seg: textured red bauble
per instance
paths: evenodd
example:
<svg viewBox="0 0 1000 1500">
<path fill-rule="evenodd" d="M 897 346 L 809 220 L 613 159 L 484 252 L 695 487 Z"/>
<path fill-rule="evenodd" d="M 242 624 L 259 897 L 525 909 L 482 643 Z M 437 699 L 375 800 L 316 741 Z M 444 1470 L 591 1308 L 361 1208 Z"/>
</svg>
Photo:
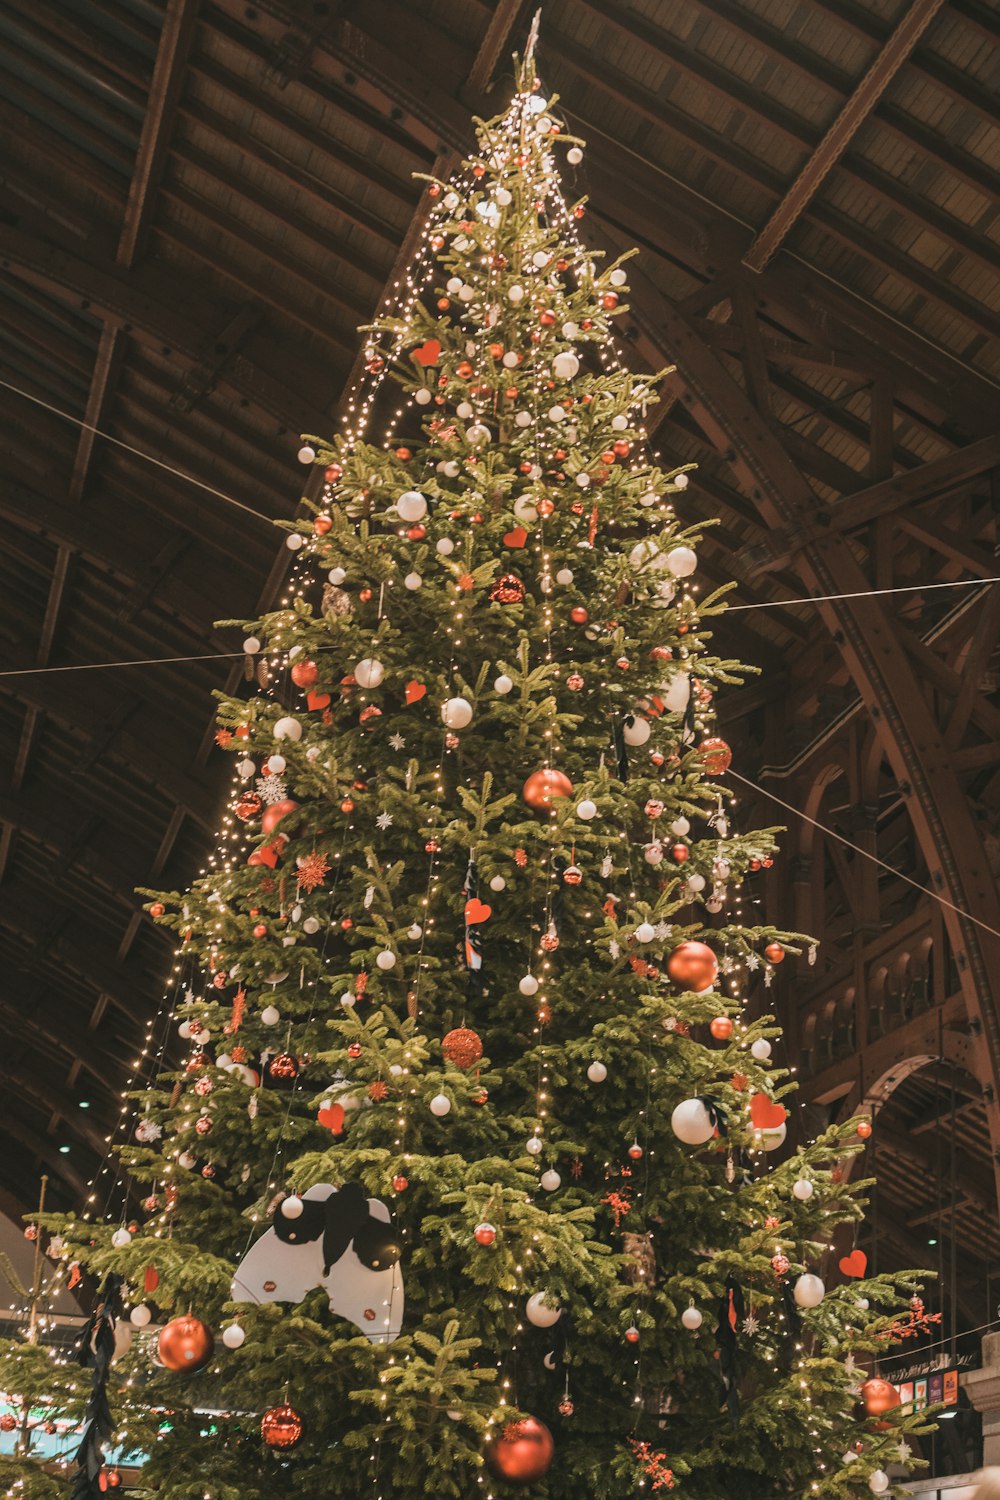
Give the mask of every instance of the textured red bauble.
<svg viewBox="0 0 1000 1500">
<path fill-rule="evenodd" d="M 289 1404 L 285 1403 L 269 1409 L 264 1413 L 261 1423 L 261 1436 L 268 1447 L 280 1451 L 290 1450 L 300 1441 L 303 1431 L 303 1421 L 301 1415 Z"/>
<path fill-rule="evenodd" d="M 573 785 L 569 778 L 562 772 L 553 768 L 545 768 L 531 774 L 524 783 L 522 791 L 523 798 L 528 805 L 537 810 L 549 810 L 555 797 L 567 797 L 573 794 Z"/>
<path fill-rule="evenodd" d="M 363 1050 L 360 1042 L 355 1041 L 349 1044 L 347 1051 L 348 1058 L 355 1059 L 360 1058 Z"/>
<path fill-rule="evenodd" d="M 292 799 L 287 798 L 270 804 L 263 813 L 261 823 L 262 832 L 266 835 L 271 833 L 285 816 L 298 808 L 299 804 Z"/>
<path fill-rule="evenodd" d="M 898 1389 L 888 1381 L 874 1376 L 862 1384 L 860 1393 L 864 1406 L 867 1416 L 879 1416 L 900 1405 L 901 1398 Z"/>
<path fill-rule="evenodd" d="M 0 1418 L 0 1431 L 7 1432 L 15 1430 L 18 1424 L 15 1416 L 10 1413 L 4 1413 Z"/>
<path fill-rule="evenodd" d="M 235 815 L 243 821 L 247 821 L 257 816 L 262 810 L 264 804 L 260 796 L 256 792 L 248 791 L 242 794 L 234 808 Z"/>
<path fill-rule="evenodd" d="M 485 1247 L 491 1246 L 495 1242 L 497 1234 L 496 1228 L 488 1222 L 484 1221 L 477 1225 L 474 1231 L 474 1238 L 479 1245 Z"/>
<path fill-rule="evenodd" d="M 285 1081 L 294 1079 L 298 1076 L 299 1066 L 297 1060 L 289 1053 L 280 1053 L 271 1059 L 267 1067 L 268 1074 L 272 1079 Z"/>
<path fill-rule="evenodd" d="M 296 686 L 304 689 L 313 686 L 318 679 L 319 673 L 316 663 L 310 660 L 293 662 L 290 672 L 291 677 Z"/>
<path fill-rule="evenodd" d="M 158 1340 L 158 1357 L 162 1364 L 172 1371 L 193 1373 L 201 1369 L 209 1362 L 214 1352 L 214 1338 L 208 1327 L 198 1319 L 189 1314 L 172 1318 L 160 1332 Z"/>
<path fill-rule="evenodd" d="M 314 533 L 318 535 L 326 535 L 332 528 L 332 518 L 326 515 L 319 515 L 314 519 L 313 524 Z"/>
<path fill-rule="evenodd" d="M 452 1030 L 443 1037 L 442 1044 L 442 1054 L 458 1067 L 464 1069 L 470 1068 L 482 1058 L 483 1048 L 481 1038 L 473 1029 L 460 1027 Z"/>
<path fill-rule="evenodd" d="M 149 908 L 151 917 L 158 918 L 165 914 L 165 905 L 160 902 L 153 902 Z"/>
<path fill-rule="evenodd" d="M 488 1445 L 485 1451 L 486 1463 L 494 1477 L 513 1483 L 529 1483 L 544 1476 L 550 1466 L 554 1452 L 554 1442 L 549 1429 L 536 1418 L 528 1417 L 506 1424 L 501 1435 Z"/>
<path fill-rule="evenodd" d="M 729 744 L 719 737 L 715 736 L 704 739 L 698 747 L 698 754 L 704 766 L 706 773 L 710 775 L 721 775 L 729 768 L 732 758 L 732 752 Z"/>
<path fill-rule="evenodd" d="M 673 950 L 667 960 L 667 972 L 675 984 L 696 992 L 712 988 L 718 976 L 718 963 L 714 952 L 706 944 L 696 941 L 685 941 Z"/>
<path fill-rule="evenodd" d="M 783 947 L 780 943 L 775 942 L 768 944 L 765 948 L 765 955 L 772 964 L 777 964 L 784 960 L 785 955 L 785 951 Z"/>
<path fill-rule="evenodd" d="M 732 1018 L 728 1016 L 717 1016 L 710 1023 L 710 1033 L 715 1040 L 726 1041 L 732 1036 L 734 1025 Z"/>
<path fill-rule="evenodd" d="M 524 600 L 526 591 L 523 581 L 513 574 L 503 574 L 489 588 L 489 600 L 504 605 L 518 604 Z"/>
</svg>

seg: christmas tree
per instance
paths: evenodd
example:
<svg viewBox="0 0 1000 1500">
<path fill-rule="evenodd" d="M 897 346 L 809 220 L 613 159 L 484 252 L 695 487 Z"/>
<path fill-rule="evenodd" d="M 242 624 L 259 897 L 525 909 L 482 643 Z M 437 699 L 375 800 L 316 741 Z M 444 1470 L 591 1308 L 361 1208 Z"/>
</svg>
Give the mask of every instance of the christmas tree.
<svg viewBox="0 0 1000 1500">
<path fill-rule="evenodd" d="M 504 116 L 478 125 L 478 148 L 450 182 L 428 181 L 427 220 L 414 267 L 365 335 L 367 379 L 336 441 L 310 437 L 300 456 L 318 468 L 305 519 L 288 532 L 295 563 L 281 606 L 243 629 L 251 694 L 220 697 L 218 744 L 235 756 L 234 796 L 208 871 L 184 894 L 147 893 L 152 916 L 178 932 L 176 1017 L 190 1053 L 140 1096 L 120 1218 L 59 1220 L 66 1254 L 96 1277 L 121 1275 L 135 1331 L 120 1417 L 160 1499 L 254 1500 L 282 1489 L 305 1499 L 503 1496 L 518 1481 L 540 1497 L 624 1497 L 668 1487 L 694 1500 L 882 1494 L 919 1421 L 869 1369 L 912 1315 L 913 1277 L 868 1277 L 855 1250 L 836 1289 L 822 1285 L 834 1228 L 862 1218 L 865 1182 L 848 1177 L 865 1121 L 785 1145 L 790 1081 L 770 1060 L 775 1027 L 758 995 L 807 940 L 755 922 L 740 890 L 776 857 L 779 830 L 738 828 L 725 779 L 731 751 L 715 730 L 714 695 L 745 669 L 713 652 L 711 626 L 725 602 L 696 588 L 699 527 L 682 525 L 672 505 L 689 476 L 650 457 L 641 424 L 658 382 L 622 367 L 614 351 L 614 319 L 626 310 L 627 271 L 584 247 L 577 228 L 585 203 L 564 200 L 556 158 L 583 159 L 527 61 Z"/>
</svg>

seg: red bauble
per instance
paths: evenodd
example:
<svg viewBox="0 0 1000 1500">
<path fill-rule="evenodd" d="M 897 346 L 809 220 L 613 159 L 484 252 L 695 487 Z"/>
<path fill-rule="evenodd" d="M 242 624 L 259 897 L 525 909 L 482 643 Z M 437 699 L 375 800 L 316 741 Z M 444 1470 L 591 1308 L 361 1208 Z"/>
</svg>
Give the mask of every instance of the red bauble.
<svg viewBox="0 0 1000 1500">
<path fill-rule="evenodd" d="M 628 1149 L 628 1156 L 633 1160 L 640 1160 L 643 1155 L 643 1148 L 635 1141 Z"/>
<path fill-rule="evenodd" d="M 584 679 L 582 675 L 574 672 L 569 675 L 566 680 L 567 687 L 572 691 L 580 691 L 584 686 Z"/>
<path fill-rule="evenodd" d="M 275 1080 L 286 1081 L 294 1080 L 297 1076 L 299 1071 L 298 1061 L 289 1053 L 281 1053 L 271 1059 L 267 1069 L 269 1077 Z"/>
<path fill-rule="evenodd" d="M 149 908 L 151 917 L 158 918 L 164 915 L 165 911 L 165 905 L 160 902 L 153 902 Z"/>
<path fill-rule="evenodd" d="M 610 291 L 603 294 L 601 301 L 604 309 L 611 310 L 617 307 L 619 300 L 617 293 Z"/>
<path fill-rule="evenodd" d="M 503 574 L 491 586 L 489 590 L 489 600 L 503 605 L 520 604 L 525 598 L 525 584 L 514 574 Z"/>
<path fill-rule="evenodd" d="M 303 1431 L 303 1421 L 301 1415 L 289 1404 L 285 1403 L 268 1409 L 264 1414 L 261 1423 L 261 1436 L 268 1447 L 280 1451 L 286 1451 L 292 1448 L 300 1441 Z"/>
<path fill-rule="evenodd" d="M 333 524 L 331 517 L 324 515 L 319 515 L 314 519 L 313 524 L 314 533 L 318 535 L 326 535 L 331 529 Z"/>
<path fill-rule="evenodd" d="M 721 775 L 729 768 L 732 758 L 732 751 L 728 744 L 719 737 L 708 737 L 698 747 L 698 754 L 704 766 L 706 773 L 710 775 Z"/>
<path fill-rule="evenodd" d="M 267 936 L 268 929 L 265 923 L 257 923 L 252 930 L 254 938 L 261 939 Z"/>
<path fill-rule="evenodd" d="M 718 964 L 714 952 L 704 943 L 697 941 L 685 941 L 672 951 L 667 961 L 667 972 L 674 983 L 688 990 L 699 992 L 713 987 L 718 975 Z"/>
<path fill-rule="evenodd" d="M 554 1452 L 554 1443 L 549 1429 L 536 1418 L 528 1417 L 506 1424 L 501 1435 L 488 1445 L 485 1451 L 486 1463 L 494 1477 L 513 1483 L 529 1483 L 544 1476 L 550 1466 Z"/>
<path fill-rule="evenodd" d="M 122 1477 L 119 1470 L 113 1469 L 107 1473 L 107 1487 L 110 1489 L 119 1489 L 122 1485 Z"/>
<path fill-rule="evenodd" d="M 235 815 L 243 821 L 247 821 L 255 817 L 261 812 L 263 805 L 261 797 L 255 792 L 244 792 L 234 807 Z"/>
<path fill-rule="evenodd" d="M 784 960 L 785 955 L 785 951 L 780 943 L 775 942 L 767 945 L 765 949 L 765 955 L 772 964 L 777 964 Z"/>
<path fill-rule="evenodd" d="M 857 1121 L 855 1129 L 858 1136 L 862 1139 L 868 1139 L 872 1134 L 872 1123 L 870 1119 L 862 1118 Z"/>
<path fill-rule="evenodd" d="M 291 666 L 290 675 L 295 685 L 303 689 L 311 687 L 318 681 L 319 672 L 316 663 L 308 660 L 302 661 L 297 661 Z"/>
<path fill-rule="evenodd" d="M 563 879 L 566 884 L 571 885 L 579 885 L 583 877 L 583 873 L 581 869 L 574 865 L 570 865 L 563 871 Z"/>
<path fill-rule="evenodd" d="M 581 606 L 575 606 L 570 613 L 570 618 L 573 623 L 579 625 L 585 625 L 590 617 L 585 607 Z"/>
<path fill-rule="evenodd" d="M 10 1413 L 4 1413 L 0 1418 L 0 1431 L 7 1432 L 15 1430 L 18 1424 L 15 1416 Z"/>
<path fill-rule="evenodd" d="M 860 1393 L 867 1416 L 879 1416 L 900 1405 L 901 1398 L 898 1389 L 888 1381 L 878 1377 L 874 1377 L 867 1380 L 862 1384 Z"/>
<path fill-rule="evenodd" d="M 262 832 L 266 835 L 271 833 L 285 816 L 298 808 L 299 804 L 293 800 L 287 798 L 270 804 L 263 813 L 261 822 Z"/>
<path fill-rule="evenodd" d="M 172 1318 L 160 1332 L 158 1340 L 158 1357 L 162 1364 L 172 1371 L 192 1373 L 199 1371 L 209 1362 L 214 1352 L 214 1338 L 208 1327 L 198 1319 L 189 1314 Z"/>
<path fill-rule="evenodd" d="M 396 1174 L 392 1180 L 392 1186 L 395 1192 L 400 1193 L 407 1190 L 409 1184 L 408 1180 L 403 1174 Z"/>
<path fill-rule="evenodd" d="M 483 1045 L 480 1037 L 474 1030 L 464 1027 L 458 1027 L 446 1034 L 442 1041 L 442 1054 L 461 1069 L 468 1069 L 481 1059 L 483 1051 Z"/>
<path fill-rule="evenodd" d="M 553 768 L 545 768 L 529 775 L 523 786 L 522 793 L 525 803 L 537 810 L 549 810 L 554 798 L 572 796 L 573 786 L 569 778 L 562 772 Z"/>
<path fill-rule="evenodd" d="M 682 843 L 678 843 L 672 846 L 671 855 L 675 862 L 680 863 L 686 862 L 690 856 L 690 852 L 687 845 Z"/>
<path fill-rule="evenodd" d="M 634 1344 L 640 1342 L 640 1330 L 633 1325 L 627 1329 L 624 1336 L 627 1342 Z"/>
<path fill-rule="evenodd" d="M 726 1041 L 732 1036 L 734 1025 L 732 1018 L 728 1016 L 714 1017 L 710 1024 L 710 1033 L 715 1040 Z"/>
<path fill-rule="evenodd" d="M 363 1050 L 360 1042 L 351 1042 L 347 1049 L 347 1054 L 349 1058 L 354 1059 L 360 1058 Z"/>
<path fill-rule="evenodd" d="M 484 1221 L 477 1225 L 474 1231 L 474 1237 L 478 1245 L 485 1247 L 491 1246 L 495 1242 L 497 1234 L 496 1228 L 488 1222 Z"/>
</svg>

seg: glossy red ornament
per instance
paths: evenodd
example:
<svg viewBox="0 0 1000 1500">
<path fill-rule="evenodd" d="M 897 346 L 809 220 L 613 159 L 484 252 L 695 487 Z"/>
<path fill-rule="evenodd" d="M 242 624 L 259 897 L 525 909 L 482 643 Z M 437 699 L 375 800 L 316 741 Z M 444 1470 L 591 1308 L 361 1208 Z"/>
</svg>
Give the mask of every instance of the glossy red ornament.
<svg viewBox="0 0 1000 1500">
<path fill-rule="evenodd" d="M 712 1019 L 709 1029 L 712 1036 L 715 1040 L 725 1041 L 729 1040 L 733 1033 L 734 1025 L 732 1018 L 728 1016 L 719 1016 Z"/>
<path fill-rule="evenodd" d="M 313 686 L 318 679 L 319 671 L 315 662 L 308 660 L 302 661 L 296 660 L 290 670 L 290 675 L 296 686 L 304 689 Z"/>
<path fill-rule="evenodd" d="M 732 752 L 729 744 L 719 737 L 715 736 L 704 739 L 698 747 L 698 754 L 708 775 L 722 775 L 729 767 L 732 760 Z"/>
<path fill-rule="evenodd" d="M 405 1175 L 397 1174 L 392 1178 L 392 1186 L 395 1192 L 400 1193 L 404 1191 L 408 1188 L 409 1184 L 408 1180 Z"/>
<path fill-rule="evenodd" d="M 287 1451 L 294 1447 L 301 1439 L 303 1432 L 303 1421 L 301 1416 L 290 1404 L 284 1403 L 267 1410 L 261 1419 L 261 1436 L 267 1446 L 278 1451 Z"/>
<path fill-rule="evenodd" d="M 483 1045 L 478 1033 L 469 1028 L 459 1027 L 448 1032 L 442 1040 L 442 1055 L 461 1069 L 469 1068 L 479 1061 L 483 1053 Z"/>
<path fill-rule="evenodd" d="M 477 1243 L 481 1246 L 487 1247 L 491 1245 L 495 1242 L 497 1234 L 496 1228 L 488 1222 L 484 1221 L 477 1225 L 474 1231 L 474 1237 Z"/>
<path fill-rule="evenodd" d="M 579 625 L 583 625 L 587 623 L 589 616 L 587 609 L 582 606 L 574 606 L 570 612 L 570 618 L 573 623 Z"/>
<path fill-rule="evenodd" d="M 290 797 L 270 804 L 263 813 L 261 823 L 262 832 L 266 835 L 271 833 L 283 818 L 298 808 L 299 804 Z"/>
<path fill-rule="evenodd" d="M 628 1156 L 633 1160 L 640 1160 L 643 1155 L 643 1148 L 635 1141 L 628 1149 Z"/>
<path fill-rule="evenodd" d="M 623 458 L 628 456 L 631 450 L 631 445 L 627 440 L 619 439 L 612 444 L 614 453 L 618 458 Z"/>
<path fill-rule="evenodd" d="M 426 529 L 420 522 L 408 527 L 407 536 L 411 541 L 419 541 L 424 539 L 426 535 Z"/>
<path fill-rule="evenodd" d="M 631 1344 L 637 1344 L 640 1339 L 640 1330 L 633 1325 L 627 1329 L 624 1336 L 627 1342 Z"/>
<path fill-rule="evenodd" d="M 675 862 L 680 863 L 684 863 L 689 859 L 690 853 L 688 846 L 682 843 L 677 843 L 672 846 L 671 855 Z"/>
<path fill-rule="evenodd" d="M 672 951 L 667 960 L 667 972 L 672 981 L 685 989 L 697 992 L 711 988 L 718 977 L 718 962 L 711 948 L 699 941 L 685 941 Z"/>
<path fill-rule="evenodd" d="M 171 1371 L 193 1373 L 200 1370 L 209 1362 L 214 1352 L 214 1338 L 208 1327 L 189 1313 L 171 1319 L 160 1332 L 157 1346 L 159 1361 Z"/>
<path fill-rule="evenodd" d="M 603 308 L 607 310 L 612 310 L 618 306 L 619 300 L 617 293 L 610 291 L 603 294 L 601 300 Z"/>
<path fill-rule="evenodd" d="M 551 309 L 544 309 L 539 314 L 539 322 L 542 327 L 550 327 L 554 325 L 556 320 L 556 315 Z"/>
<path fill-rule="evenodd" d="M 153 902 L 149 909 L 151 917 L 158 918 L 165 914 L 165 905 L 160 902 Z"/>
<path fill-rule="evenodd" d="M 855 1129 L 858 1136 L 862 1139 L 867 1139 L 871 1137 L 873 1128 L 871 1119 L 863 1118 L 857 1121 Z"/>
<path fill-rule="evenodd" d="M 254 938 L 261 939 L 267 936 L 268 929 L 265 923 L 257 923 L 252 930 Z"/>
<path fill-rule="evenodd" d="M 324 473 L 324 479 L 329 483 L 333 484 L 339 481 L 342 476 L 342 467 L 337 463 L 331 463 L 326 469 Z"/>
<path fill-rule="evenodd" d="M 319 515 L 314 519 L 313 524 L 314 533 L 318 535 L 326 535 L 332 528 L 332 520 L 329 516 L 323 515 Z"/>
<path fill-rule="evenodd" d="M 773 964 L 777 964 L 783 961 L 786 952 L 780 943 L 774 942 L 767 945 L 764 950 L 766 958 Z"/>
<path fill-rule="evenodd" d="M 543 497 L 538 502 L 536 507 L 539 515 L 544 518 L 550 517 L 555 512 L 555 504 L 549 497 Z"/>
<path fill-rule="evenodd" d="M 532 1416 L 506 1423 L 501 1434 L 485 1447 L 486 1464 L 495 1478 L 514 1483 L 526 1484 L 541 1478 L 550 1467 L 554 1453 L 553 1437 L 546 1425 Z"/>
<path fill-rule="evenodd" d="M 522 793 L 525 803 L 537 810 L 549 810 L 555 797 L 567 797 L 573 794 L 573 785 L 569 778 L 562 772 L 553 768 L 545 768 L 532 773 L 524 782 Z"/>
<path fill-rule="evenodd" d="M 860 1394 L 867 1416 L 880 1416 L 900 1405 L 901 1398 L 898 1389 L 888 1381 L 877 1377 L 872 1377 L 862 1384 Z"/>
<path fill-rule="evenodd" d="M 119 1470 L 113 1469 L 107 1473 L 107 1485 L 108 1489 L 119 1489 L 122 1485 L 122 1477 Z"/>
</svg>

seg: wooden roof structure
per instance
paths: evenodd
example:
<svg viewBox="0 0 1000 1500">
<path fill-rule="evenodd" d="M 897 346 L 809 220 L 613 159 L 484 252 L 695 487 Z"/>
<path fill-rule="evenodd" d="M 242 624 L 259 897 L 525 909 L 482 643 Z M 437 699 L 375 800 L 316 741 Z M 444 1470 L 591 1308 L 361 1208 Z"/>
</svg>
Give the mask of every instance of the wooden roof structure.
<svg viewBox="0 0 1000 1500">
<path fill-rule="evenodd" d="M 677 366 L 657 415 L 656 443 L 699 468 L 684 514 L 720 516 L 702 551 L 707 578 L 739 583 L 726 640 L 764 671 L 722 706 L 753 800 L 790 826 L 787 860 L 759 897 L 773 914 L 825 939 L 815 971 L 801 964 L 778 998 L 814 1121 L 872 1105 L 885 1111 L 883 1198 L 899 1258 L 913 1260 L 945 1187 L 915 1127 L 953 1107 L 965 1122 L 961 1207 L 946 1203 L 961 1276 L 987 1279 L 996 1253 L 971 1227 L 980 1212 L 995 1224 L 1000 1131 L 1000 710 L 996 648 L 1000 586 L 933 590 L 926 585 L 996 578 L 1000 460 L 1000 250 L 997 4 L 979 0 L 547 0 L 539 72 L 589 146 L 572 188 L 590 196 L 586 232 L 603 248 L 642 247 L 626 334 L 636 364 Z M 7 1136 L 0 1187 L 27 1206 L 45 1169 L 63 1203 L 79 1202 L 121 1112 L 121 1093 L 162 993 L 171 951 L 137 907 L 135 884 L 185 884 L 200 866 L 220 812 L 225 768 L 212 752 L 210 689 L 233 680 L 232 639 L 212 627 L 219 613 L 252 615 L 276 593 L 286 560 L 266 519 L 295 512 L 299 431 L 331 431 L 357 368 L 357 332 L 407 261 L 420 194 L 413 171 L 447 171 L 470 143 L 470 114 L 500 107 L 532 6 L 513 0 L 7 0 L 0 17 L 0 541 L 0 1010 L 8 1045 L 0 1083 Z M 201 655 L 207 660 L 103 671 L 39 670 Z M 848 595 L 797 607 L 780 601 Z"/>
</svg>

